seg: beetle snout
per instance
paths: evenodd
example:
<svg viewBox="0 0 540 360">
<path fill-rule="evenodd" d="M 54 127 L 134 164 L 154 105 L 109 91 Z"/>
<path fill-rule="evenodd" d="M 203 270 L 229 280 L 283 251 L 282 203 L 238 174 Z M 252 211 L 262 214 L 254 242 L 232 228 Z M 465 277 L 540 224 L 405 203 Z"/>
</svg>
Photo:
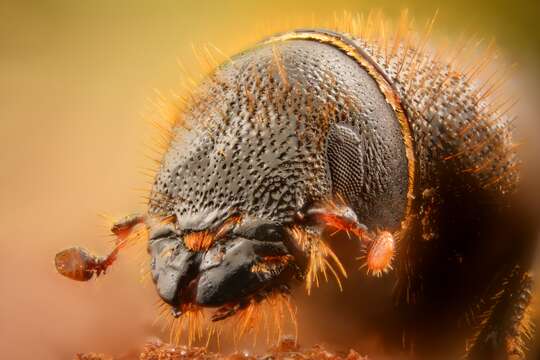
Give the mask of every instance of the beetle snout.
<svg viewBox="0 0 540 360">
<path fill-rule="evenodd" d="M 165 302 L 173 306 L 177 305 L 181 302 L 190 300 L 191 295 L 187 290 L 190 284 L 196 279 L 201 258 L 200 253 L 190 251 L 184 247 L 181 240 L 175 232 L 172 225 L 167 225 L 153 231 L 150 235 L 148 250 L 151 257 L 151 269 L 152 277 L 159 295 Z"/>
<path fill-rule="evenodd" d="M 213 247 L 206 252 L 201 263 L 197 288 L 196 301 L 198 305 L 213 307 L 231 303 L 236 303 L 263 290 L 277 285 L 286 281 L 290 278 L 286 271 L 290 266 L 292 256 L 288 254 L 286 247 L 280 242 L 272 243 L 239 237 Z"/>
<path fill-rule="evenodd" d="M 293 259 L 282 242 L 272 242 L 262 241 L 240 237 L 234 237 L 221 242 L 217 242 L 207 249 L 196 251 L 188 248 L 181 237 L 174 233 L 172 228 L 165 228 L 151 234 L 148 250 L 152 258 L 152 277 L 161 298 L 173 307 L 173 311 L 177 316 L 185 306 L 196 305 L 207 307 L 219 307 L 227 304 L 240 303 L 247 298 L 260 292 L 288 282 L 293 274 L 292 267 Z"/>
</svg>

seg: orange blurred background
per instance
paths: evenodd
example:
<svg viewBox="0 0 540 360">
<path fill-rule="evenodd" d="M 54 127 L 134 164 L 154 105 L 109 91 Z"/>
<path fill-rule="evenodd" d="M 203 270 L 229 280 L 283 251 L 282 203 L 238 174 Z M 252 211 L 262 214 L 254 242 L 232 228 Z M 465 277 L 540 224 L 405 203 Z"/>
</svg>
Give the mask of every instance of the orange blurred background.
<svg viewBox="0 0 540 360">
<path fill-rule="evenodd" d="M 78 243 L 104 255 L 110 248 L 107 224 L 98 214 L 105 213 L 117 217 L 144 210 L 141 188 L 146 187 L 148 180 L 140 170 L 150 166 L 145 145 L 149 141 L 149 127 L 144 120 L 158 116 L 151 101 L 156 98 L 154 88 L 166 93 L 178 89 L 181 74 L 177 62 L 179 58 L 189 69 L 197 66 L 190 45 L 209 42 L 228 52 L 246 47 L 245 41 L 264 24 L 283 23 L 285 19 L 312 18 L 328 19 L 336 11 L 348 10 L 352 12 L 381 8 L 392 18 L 407 6 L 422 21 L 439 9 L 438 32 L 457 36 L 463 31 L 488 37 L 495 34 L 511 60 L 523 62 L 524 68 L 536 69 L 540 46 L 538 18 L 540 14 L 538 1 L 486 2 L 455 1 L 450 4 L 427 1 L 232 1 L 0 1 L 0 225 L 0 357 L 7 359 L 70 359 L 77 352 L 96 351 L 120 355 L 150 336 L 167 336 L 151 324 L 155 316 L 155 297 L 153 287 L 139 285 L 138 265 L 121 255 L 118 264 L 105 278 L 87 283 L 75 283 L 59 276 L 53 266 L 54 254 L 61 249 Z M 324 296 L 327 290 L 321 290 L 315 298 Z"/>
</svg>

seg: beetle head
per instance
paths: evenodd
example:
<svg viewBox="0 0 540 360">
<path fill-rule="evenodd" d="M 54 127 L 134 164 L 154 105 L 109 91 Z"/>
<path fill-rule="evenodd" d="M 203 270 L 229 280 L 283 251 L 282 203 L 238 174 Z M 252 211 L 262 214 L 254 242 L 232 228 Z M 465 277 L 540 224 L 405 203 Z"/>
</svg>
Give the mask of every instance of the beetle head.
<svg viewBox="0 0 540 360">
<path fill-rule="evenodd" d="M 253 299 L 262 298 L 271 291 L 288 291 L 288 285 L 294 277 L 302 274 L 305 263 L 302 253 L 295 246 L 286 227 L 282 225 L 258 219 L 230 216 L 224 221 L 208 221 L 208 217 L 195 216 L 189 218 L 185 218 L 175 224 L 167 224 L 154 229 L 150 235 L 148 250 L 151 256 L 151 265 L 152 277 L 161 298 L 172 307 L 174 316 L 178 316 L 187 308 L 192 306 L 213 307 L 218 309 L 235 307 L 240 308 Z"/>
</svg>

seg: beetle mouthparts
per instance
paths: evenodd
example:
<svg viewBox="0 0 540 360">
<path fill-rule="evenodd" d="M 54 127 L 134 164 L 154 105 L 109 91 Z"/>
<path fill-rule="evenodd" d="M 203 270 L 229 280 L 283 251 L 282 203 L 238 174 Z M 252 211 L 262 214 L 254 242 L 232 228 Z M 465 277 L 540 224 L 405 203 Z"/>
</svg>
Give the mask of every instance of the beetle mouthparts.
<svg viewBox="0 0 540 360">
<path fill-rule="evenodd" d="M 176 318 L 180 317 L 183 313 L 183 312 L 180 308 L 180 306 L 172 306 L 171 308 L 171 312 L 172 316 Z"/>
</svg>

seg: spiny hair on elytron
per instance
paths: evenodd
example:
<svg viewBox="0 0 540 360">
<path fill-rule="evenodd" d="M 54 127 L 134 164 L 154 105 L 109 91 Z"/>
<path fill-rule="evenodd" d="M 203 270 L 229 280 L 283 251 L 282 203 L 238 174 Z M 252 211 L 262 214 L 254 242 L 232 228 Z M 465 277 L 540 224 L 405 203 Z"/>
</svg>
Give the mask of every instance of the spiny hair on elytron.
<svg viewBox="0 0 540 360">
<path fill-rule="evenodd" d="M 109 257 L 97 257 L 78 247 L 57 254 L 57 268 L 65 276 L 84 281 L 107 270 L 124 244 L 143 238 L 151 259 L 149 272 L 160 297 L 160 318 L 165 318 L 171 329 L 171 340 L 178 342 L 186 331 L 188 342 L 207 340 L 223 331 L 221 326 L 231 326 L 235 340 L 262 327 L 268 339 L 281 336 L 287 319 L 296 324 L 296 310 L 290 301 L 289 288 L 296 281 L 304 281 L 308 294 L 324 279 L 334 278 L 340 288 L 347 272 L 327 239 L 338 231 L 359 244 L 361 267 L 378 277 L 395 268 L 397 300 L 415 321 L 403 323 L 403 334 L 427 333 L 435 310 L 425 304 L 443 303 L 459 292 L 458 317 L 475 307 L 466 354 L 473 358 L 494 352 L 523 355 L 530 328 L 526 314 L 530 303 L 530 278 L 525 241 L 511 257 L 504 249 L 480 254 L 472 248 L 491 248 L 487 223 L 505 225 L 510 199 L 518 184 L 519 164 L 510 129 L 513 119 L 509 114 L 516 101 L 506 96 L 503 86 L 510 72 L 493 63 L 498 54 L 492 41 L 480 52 L 481 41 L 471 38 L 460 40 L 452 50 L 446 43 L 437 48 L 429 42 L 435 18 L 428 21 L 424 30 L 416 31 L 406 11 L 395 26 L 380 13 L 370 13 L 367 17 L 347 15 L 322 29 L 313 27 L 277 33 L 238 55 L 217 61 L 205 47 L 202 62 L 211 66 L 200 81 L 192 81 L 167 125 L 155 123 L 160 132 L 157 167 L 153 172 L 147 213 L 124 218 L 111 228 L 120 241 Z M 462 275 L 475 270 L 477 282 L 464 289 Z M 427 340 L 411 337 L 409 346 L 430 348 Z M 494 287 L 498 296 L 488 296 L 479 303 L 474 303 Z M 473 265 L 489 260 L 491 265 L 476 271 Z M 443 288 L 438 278 L 452 274 Z M 487 340 L 494 331 L 498 337 L 493 343 Z"/>
</svg>

